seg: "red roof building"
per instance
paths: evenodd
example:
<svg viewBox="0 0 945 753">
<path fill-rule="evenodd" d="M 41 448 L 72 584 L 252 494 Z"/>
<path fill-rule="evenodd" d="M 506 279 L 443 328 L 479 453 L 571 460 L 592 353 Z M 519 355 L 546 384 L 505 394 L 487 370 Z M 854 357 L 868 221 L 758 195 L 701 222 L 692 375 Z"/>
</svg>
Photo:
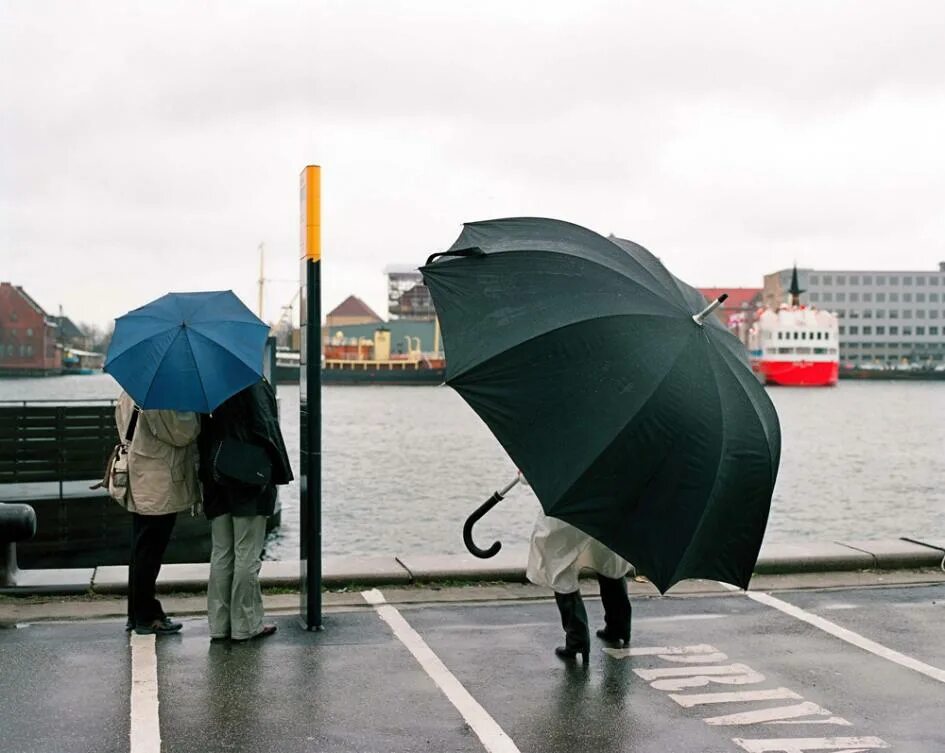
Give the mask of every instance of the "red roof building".
<svg viewBox="0 0 945 753">
<path fill-rule="evenodd" d="M 762 304 L 763 288 L 736 288 L 697 288 L 706 298 L 710 303 L 724 293 L 728 294 L 726 301 L 714 312 L 720 322 L 729 327 L 733 324 L 733 316 L 741 314 L 747 314 L 750 320 L 754 313 Z"/>
<path fill-rule="evenodd" d="M 29 296 L 22 287 L 6 282 L 0 282 L 0 375 L 39 375 L 61 372 L 61 349 L 58 346 L 59 329 L 55 322 L 34 299 Z"/>
<path fill-rule="evenodd" d="M 369 324 L 382 323 L 382 319 L 361 299 L 351 295 L 326 315 L 326 326 L 330 328 L 348 325 Z"/>
</svg>

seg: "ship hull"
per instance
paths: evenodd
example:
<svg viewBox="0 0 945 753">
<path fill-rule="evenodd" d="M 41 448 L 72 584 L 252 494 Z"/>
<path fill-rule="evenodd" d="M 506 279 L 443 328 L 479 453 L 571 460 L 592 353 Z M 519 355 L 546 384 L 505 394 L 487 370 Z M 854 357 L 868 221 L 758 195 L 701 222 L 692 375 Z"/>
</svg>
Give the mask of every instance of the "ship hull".
<svg viewBox="0 0 945 753">
<path fill-rule="evenodd" d="M 445 381 L 445 368 L 406 369 L 402 370 L 374 369 L 365 368 L 364 370 L 323 368 L 321 372 L 321 384 L 332 385 L 439 385 Z"/>
<path fill-rule="evenodd" d="M 823 361 L 788 361 L 756 360 L 752 365 L 755 372 L 765 384 L 787 386 L 833 386 L 837 384 L 839 368 L 838 362 Z"/>
</svg>

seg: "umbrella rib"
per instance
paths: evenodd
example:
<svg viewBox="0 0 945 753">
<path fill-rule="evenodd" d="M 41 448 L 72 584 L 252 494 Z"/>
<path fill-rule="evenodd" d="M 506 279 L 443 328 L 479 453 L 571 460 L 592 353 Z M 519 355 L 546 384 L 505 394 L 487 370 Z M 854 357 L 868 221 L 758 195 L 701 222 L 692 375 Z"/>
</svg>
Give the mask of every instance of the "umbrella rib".
<svg viewBox="0 0 945 753">
<path fill-rule="evenodd" d="M 701 529 L 709 508 L 709 502 L 714 498 L 719 479 L 723 456 L 722 450 L 720 450 L 714 473 L 713 482 L 707 503 L 690 539 L 690 543 L 695 540 Z M 721 408 L 721 401 L 717 399 L 721 421 L 721 443 L 723 448 L 727 430 L 727 420 L 725 411 Z M 715 368 L 710 365 L 710 370 L 716 390 L 712 393 L 718 398 L 719 392 L 719 381 Z M 675 578 L 679 572 L 679 567 L 685 558 L 685 553 L 678 563 L 669 582 L 670 586 L 679 580 Z M 710 355 L 715 352 L 714 348 L 709 348 Z"/>
<path fill-rule="evenodd" d="M 656 394 L 666 381 L 677 365 L 679 360 L 686 351 L 686 347 L 682 346 L 666 371 L 654 385 L 645 399 L 641 401 L 641 405 L 646 403 L 654 394 Z M 601 448 L 597 452 L 590 454 L 594 458 L 599 457 L 602 452 L 613 443 L 616 438 L 625 431 L 627 427 L 634 418 L 630 416 L 622 425 L 620 430 Z M 590 464 L 577 475 L 565 490 L 558 497 L 559 500 L 567 496 L 578 482 L 589 469 Z M 694 335 L 689 335 L 690 339 Z"/>
<path fill-rule="evenodd" d="M 762 419 L 757 401 L 755 400 L 750 391 L 746 389 L 745 392 L 747 399 L 751 402 L 755 418 L 761 426 L 766 439 L 769 436 L 765 428 L 765 424 Z M 773 477 L 772 484 L 776 481 L 776 476 L 777 464 L 771 454 L 771 447 L 770 442 L 766 442 L 768 451 L 769 471 Z M 727 350 L 721 350 L 722 359 L 732 368 L 731 364 L 730 361 L 736 357 Z M 740 369 L 744 370 L 744 365 L 739 360 L 735 359 L 735 366 Z M 757 379 L 752 372 L 750 378 L 754 380 Z M 733 376 L 737 373 L 732 369 Z M 777 417 L 776 410 L 775 417 Z"/>
<path fill-rule="evenodd" d="M 214 294 L 212 297 L 208 295 L 190 314 L 191 321 L 195 316 L 195 315 L 208 305 L 211 301 L 216 300 L 220 296 L 232 291 L 227 290 L 225 291 L 210 291 Z M 214 320 L 218 322 L 223 320 Z"/>
<path fill-rule="evenodd" d="M 584 257 L 579 257 L 561 250 L 547 248 L 543 249 L 536 249 L 520 248 L 498 253 L 510 253 L 522 252 L 555 254 L 571 258 L 577 258 L 589 264 L 602 268 L 619 275 L 627 281 L 635 284 L 677 309 L 691 315 L 680 290 L 676 288 L 671 291 L 666 288 L 658 278 L 635 259 L 628 251 L 612 241 L 608 241 L 623 254 L 632 259 L 636 266 L 652 281 L 656 284 L 657 290 L 642 281 L 629 277 L 616 263 L 612 264 L 606 262 L 611 260 L 602 260 Z M 671 300 L 668 296 L 675 293 L 679 295 L 673 295 Z"/>
<path fill-rule="evenodd" d="M 557 331 L 592 321 L 614 318 L 652 318 L 673 319 L 677 318 L 668 314 L 644 313 L 636 314 L 624 313 L 622 314 L 608 314 L 604 316 L 590 317 L 564 323 L 530 336 L 527 341 L 517 342 L 508 347 L 493 354 L 483 360 L 473 364 L 458 372 L 449 376 L 445 383 L 452 384 L 456 380 L 474 370 L 482 367 L 497 358 L 501 357 L 519 347 L 525 343 L 551 334 Z"/>
<path fill-rule="evenodd" d="M 185 328 L 185 340 L 187 347 L 189 353 L 203 394 L 205 404 L 209 413 L 210 411 L 210 401 L 196 357 L 190 339 L 189 328 Z"/>
<path fill-rule="evenodd" d="M 252 364 L 248 364 L 245 360 L 241 358 L 223 343 L 218 340 L 214 335 L 209 334 L 203 330 L 199 323 L 188 326 L 196 333 L 205 338 L 232 355 L 249 368 L 255 369 Z M 251 322 L 232 320 L 216 320 L 213 324 L 223 323 L 243 325 L 257 328 L 261 327 L 265 327 L 268 325 Z"/>
<path fill-rule="evenodd" d="M 594 236 L 596 240 L 604 241 L 618 250 L 622 257 L 629 257 L 637 268 L 659 287 L 659 291 L 641 283 L 641 287 L 662 298 L 667 294 L 678 294 L 680 298 L 676 305 L 688 311 L 681 291 L 667 289 L 661 280 L 625 248 L 611 237 L 607 237 L 571 222 L 552 220 L 555 222 Z M 513 218 L 463 223 L 464 230 L 454 246 L 461 241 L 469 228 L 475 232 L 488 234 L 491 228 L 497 223 L 520 220 L 546 220 L 546 218 Z M 574 254 L 549 248 L 531 249 L 521 247 L 507 249 L 493 253 L 504 253 L 520 251 L 542 251 L 575 257 Z M 576 257 L 622 275 L 626 276 L 625 271 L 609 264 L 585 257 Z M 662 262 L 646 248 L 629 239 L 617 239 L 625 241 L 640 248 L 662 266 Z M 468 239 L 471 244 L 486 249 L 490 244 L 480 239 Z M 549 240 L 545 238 L 541 239 L 523 240 L 522 243 L 535 243 Z"/>
<path fill-rule="evenodd" d="M 147 403 L 149 401 L 150 395 L 152 389 L 164 357 L 176 341 L 180 336 L 180 330 L 174 337 L 170 339 L 167 345 L 162 352 L 158 361 L 159 367 L 155 368 L 150 379 L 143 403 Z"/>
<path fill-rule="evenodd" d="M 150 333 L 141 336 L 136 340 L 126 345 L 119 354 L 111 357 L 111 360 L 121 357 L 124 353 L 150 339 L 161 336 L 172 330 L 180 325 L 157 317 L 133 317 L 139 319 L 149 318 L 159 322 L 166 323 L 166 328 L 162 331 Z M 131 315 L 126 315 L 120 319 L 125 319 Z"/>
</svg>

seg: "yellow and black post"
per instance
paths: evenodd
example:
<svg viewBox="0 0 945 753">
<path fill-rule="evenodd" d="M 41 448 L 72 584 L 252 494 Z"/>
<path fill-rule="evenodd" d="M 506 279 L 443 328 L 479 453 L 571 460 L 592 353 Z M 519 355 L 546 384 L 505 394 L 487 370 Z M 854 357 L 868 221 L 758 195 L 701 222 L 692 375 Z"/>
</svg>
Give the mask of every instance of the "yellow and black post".
<svg viewBox="0 0 945 753">
<path fill-rule="evenodd" d="M 321 359 L 322 354 L 320 283 L 321 234 L 320 219 L 320 166 L 306 166 L 301 174 L 300 189 L 301 211 L 301 270 L 300 289 L 301 304 L 300 327 L 301 331 L 300 394 L 301 465 L 300 499 L 301 621 L 307 630 L 320 630 L 322 623 L 321 583 L 322 579 L 321 540 Z"/>
</svg>

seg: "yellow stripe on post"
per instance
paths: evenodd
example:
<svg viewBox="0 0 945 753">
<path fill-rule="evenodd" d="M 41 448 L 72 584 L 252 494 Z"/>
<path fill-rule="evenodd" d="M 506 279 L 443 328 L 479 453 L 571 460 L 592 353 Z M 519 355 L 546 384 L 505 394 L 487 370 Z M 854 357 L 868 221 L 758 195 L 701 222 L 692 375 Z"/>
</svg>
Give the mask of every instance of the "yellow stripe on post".
<svg viewBox="0 0 945 753">
<path fill-rule="evenodd" d="M 301 213 L 300 242 L 301 258 L 306 259 L 320 260 L 321 254 L 320 199 L 320 166 L 306 166 L 303 170 L 300 177 L 300 191 Z"/>
</svg>

